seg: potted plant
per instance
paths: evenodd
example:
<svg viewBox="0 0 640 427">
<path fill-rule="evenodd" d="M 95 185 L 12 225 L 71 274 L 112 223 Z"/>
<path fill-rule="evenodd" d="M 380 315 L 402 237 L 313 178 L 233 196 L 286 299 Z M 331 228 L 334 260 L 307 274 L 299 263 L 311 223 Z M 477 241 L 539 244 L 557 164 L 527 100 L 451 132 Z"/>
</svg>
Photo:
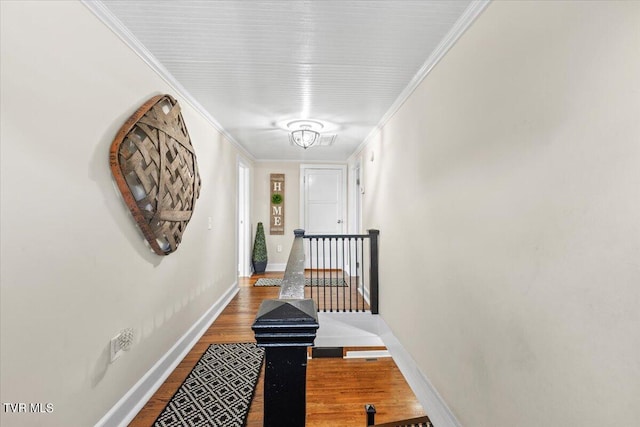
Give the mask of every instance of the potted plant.
<svg viewBox="0 0 640 427">
<path fill-rule="evenodd" d="M 265 238 L 264 229 L 262 222 L 258 222 L 256 234 L 253 248 L 252 257 L 253 268 L 255 273 L 264 273 L 267 265 L 267 250 Z"/>
</svg>

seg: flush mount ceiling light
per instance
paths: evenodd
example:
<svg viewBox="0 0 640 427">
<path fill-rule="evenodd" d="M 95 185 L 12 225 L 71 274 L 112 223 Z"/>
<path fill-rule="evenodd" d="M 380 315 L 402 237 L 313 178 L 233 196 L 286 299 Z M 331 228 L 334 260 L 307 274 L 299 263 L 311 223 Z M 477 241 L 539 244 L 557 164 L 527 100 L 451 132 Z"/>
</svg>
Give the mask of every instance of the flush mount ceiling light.
<svg viewBox="0 0 640 427">
<path fill-rule="evenodd" d="M 290 140 L 297 145 L 305 149 L 311 147 L 319 138 L 320 134 L 317 132 L 307 128 L 303 127 L 302 129 L 293 131 L 290 134 Z"/>
<path fill-rule="evenodd" d="M 305 149 L 309 148 L 317 142 L 321 136 L 319 131 L 323 129 L 324 125 L 318 121 L 310 120 L 296 120 L 287 123 L 287 127 L 290 131 L 289 137 L 291 142 Z"/>
</svg>

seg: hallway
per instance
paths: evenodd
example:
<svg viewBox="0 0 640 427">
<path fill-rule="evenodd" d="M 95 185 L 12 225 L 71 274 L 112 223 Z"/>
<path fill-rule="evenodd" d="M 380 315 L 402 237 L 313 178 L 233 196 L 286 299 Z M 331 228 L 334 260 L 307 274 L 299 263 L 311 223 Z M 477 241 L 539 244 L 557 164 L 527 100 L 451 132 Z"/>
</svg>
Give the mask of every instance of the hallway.
<svg viewBox="0 0 640 427">
<path fill-rule="evenodd" d="M 349 359 L 309 359 L 307 375 L 307 427 L 352 426 L 362 426 L 365 421 L 364 404 L 373 403 L 377 410 L 376 423 L 419 417 L 425 414 L 392 358 L 367 359 L 363 358 Z M 168 401 L 180 386 L 200 357 L 209 345 L 214 343 L 255 342 L 251 327 L 260 304 L 265 299 L 278 298 L 279 287 L 253 287 L 259 277 L 282 277 L 282 273 L 266 273 L 248 278 L 240 278 L 239 292 L 184 359 L 129 425 L 135 427 L 151 426 Z M 247 427 L 262 427 L 263 400 L 263 372 L 256 387 L 255 396 L 248 416 Z M 359 351 L 372 347 L 357 347 Z M 357 348 L 345 348 L 345 350 L 354 350 Z"/>
<path fill-rule="evenodd" d="M 19 427 L 126 426 L 155 392 L 133 425 L 150 425 L 209 344 L 255 340 L 251 328 L 260 300 L 274 297 L 277 290 L 237 281 L 239 260 L 246 262 L 258 222 L 268 230 L 283 209 L 284 234 L 267 234 L 268 270 L 283 271 L 295 229 L 305 229 L 305 170 L 339 165 L 346 170 L 346 211 L 330 225 L 345 224 L 347 234 L 379 229 L 379 301 L 380 337 L 418 400 L 437 427 L 640 426 L 640 285 L 640 1 L 426 1 L 404 0 L 338 1 L 243 1 L 52 0 L 48 1 L 0 1 L 0 211 L 0 396 L 4 405 L 0 424 Z M 201 185 L 195 209 L 165 215 L 170 219 L 190 218 L 178 251 L 162 257 L 153 252 L 115 180 L 110 149 L 141 105 L 161 94 L 175 98 L 197 159 Z M 395 367 L 366 396 L 354 366 L 383 373 L 381 361 L 340 361 L 335 381 L 323 366 L 323 390 L 309 390 L 309 418 L 340 425 L 335 413 L 364 425 L 364 403 L 376 404 L 379 422 L 420 412 Z M 305 125 L 318 141 L 306 148 L 294 143 Z M 161 170 L 181 156 L 149 156 Z M 247 187 L 243 218 L 239 217 L 238 185 Z M 285 178 L 282 194 L 272 193 L 271 175 Z M 308 367 L 311 388 L 315 366 L 336 361 L 315 360 Z M 260 418 L 258 393 L 250 423 Z M 168 153 L 162 145 L 135 150 Z M 164 180 L 148 192 L 164 195 Z M 240 181 L 239 164 L 247 167 Z M 350 388 L 329 390 L 327 384 Z"/>
</svg>

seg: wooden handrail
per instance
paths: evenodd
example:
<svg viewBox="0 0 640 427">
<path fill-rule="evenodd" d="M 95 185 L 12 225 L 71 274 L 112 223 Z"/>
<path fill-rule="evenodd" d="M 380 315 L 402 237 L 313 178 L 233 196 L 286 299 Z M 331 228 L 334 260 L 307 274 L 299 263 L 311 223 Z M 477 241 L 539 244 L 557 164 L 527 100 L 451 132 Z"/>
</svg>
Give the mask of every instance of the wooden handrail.
<svg viewBox="0 0 640 427">
<path fill-rule="evenodd" d="M 349 238 L 368 238 L 371 236 L 368 234 L 312 234 L 314 235 L 309 234 L 305 234 L 303 238 L 310 239 L 312 238 L 317 239 L 322 239 Z"/>
<path fill-rule="evenodd" d="M 304 230 L 296 229 L 294 232 L 294 239 L 281 285 L 279 299 L 304 299 L 304 269 L 305 257 L 303 243 Z"/>
</svg>

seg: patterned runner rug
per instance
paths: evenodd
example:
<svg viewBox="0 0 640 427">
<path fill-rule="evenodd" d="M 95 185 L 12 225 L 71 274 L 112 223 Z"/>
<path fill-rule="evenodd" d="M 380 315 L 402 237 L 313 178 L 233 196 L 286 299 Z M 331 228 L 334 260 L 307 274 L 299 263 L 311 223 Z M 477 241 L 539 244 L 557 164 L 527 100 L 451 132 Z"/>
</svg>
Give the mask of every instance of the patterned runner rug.
<svg viewBox="0 0 640 427">
<path fill-rule="evenodd" d="M 312 278 L 305 278 L 305 286 L 325 286 L 346 287 L 347 285 L 342 278 L 315 278 L 314 276 L 312 285 Z M 281 286 L 282 278 L 259 278 L 253 286 Z"/>
<path fill-rule="evenodd" d="M 154 423 L 154 427 L 174 427 L 181 426 L 198 427 L 210 426 L 239 427 L 244 426 L 263 361 L 264 351 L 253 343 L 237 343 L 233 344 L 211 344 L 178 390 Z"/>
</svg>

